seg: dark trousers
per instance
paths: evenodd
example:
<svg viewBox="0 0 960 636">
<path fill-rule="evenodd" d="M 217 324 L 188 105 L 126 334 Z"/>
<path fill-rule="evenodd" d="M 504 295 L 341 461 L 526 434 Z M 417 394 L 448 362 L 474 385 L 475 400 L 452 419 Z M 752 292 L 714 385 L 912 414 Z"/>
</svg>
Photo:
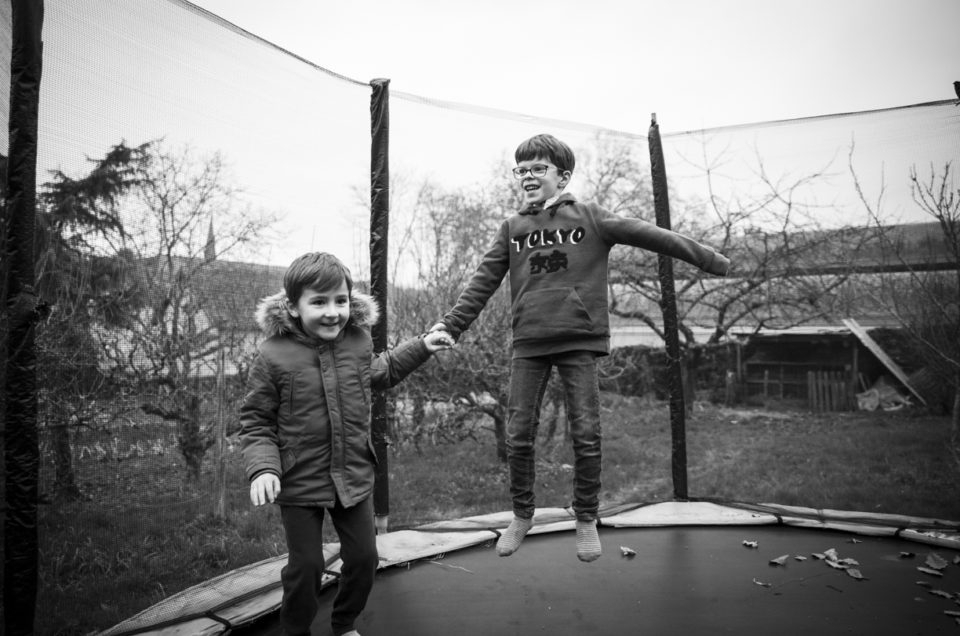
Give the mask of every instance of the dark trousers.
<svg viewBox="0 0 960 636">
<path fill-rule="evenodd" d="M 529 519 L 534 515 L 535 445 L 542 401 L 552 368 L 556 368 L 562 383 L 566 410 L 575 456 L 573 509 L 577 520 L 589 521 L 597 518 L 601 483 L 601 438 L 598 373 L 595 353 L 588 351 L 573 351 L 549 356 L 513 359 L 508 403 L 507 444 L 510 484 L 514 515 Z"/>
<path fill-rule="evenodd" d="M 322 530 L 325 510 L 329 514 L 340 541 L 341 575 L 333 607 L 331 621 L 334 635 L 338 636 L 353 629 L 354 622 L 364 608 L 373 584 L 378 558 L 372 498 L 368 499 L 350 508 L 344 508 L 338 500 L 333 508 L 289 506 L 281 506 L 281 516 L 286 535 L 288 551 L 288 561 L 281 574 L 283 593 L 280 620 L 285 633 L 292 635 L 308 634 L 318 609 L 317 597 L 324 568 Z"/>
</svg>

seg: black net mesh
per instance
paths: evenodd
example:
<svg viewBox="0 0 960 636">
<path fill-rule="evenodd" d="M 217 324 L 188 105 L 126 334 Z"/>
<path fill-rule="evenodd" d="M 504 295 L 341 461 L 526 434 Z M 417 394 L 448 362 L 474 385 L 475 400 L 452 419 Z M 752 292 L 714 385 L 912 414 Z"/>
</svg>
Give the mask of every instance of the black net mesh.
<svg viewBox="0 0 960 636">
<path fill-rule="evenodd" d="M 296 255 L 313 250 L 334 252 L 350 264 L 358 281 L 369 272 L 370 86 L 299 57 L 180 0 L 46 0 L 37 178 L 42 232 L 38 247 L 38 281 L 42 296 L 56 308 L 40 329 L 41 569 L 40 607 L 57 608 L 59 600 L 94 579 L 108 587 L 123 572 L 124 589 L 110 588 L 84 627 L 106 628 L 124 614 L 175 593 L 158 580 L 131 578 L 180 535 L 197 544 L 204 577 L 281 554 L 277 518 L 251 514 L 237 446 L 237 406 L 258 335 L 252 316 L 258 299 L 279 290 L 283 269 Z M 946 101 L 901 108 L 663 135 L 675 228 L 695 231 L 719 247 L 725 229 L 783 229 L 783 205 L 792 206 L 794 229 L 819 229 L 867 223 L 872 210 L 898 222 L 930 221 L 911 200 L 908 176 L 913 165 L 927 173 L 960 156 L 960 109 Z M 587 198 L 609 193 L 608 207 L 640 216 L 652 213 L 647 142 L 648 108 L 637 112 L 637 134 L 412 95 L 394 85 L 391 95 L 391 275 L 394 283 L 414 286 L 455 270 L 467 277 L 493 234 L 475 216 L 513 206 L 517 200 L 508 171 L 516 144 L 535 133 L 550 132 L 575 148 L 579 167 L 571 191 Z M 406 308 L 391 306 L 390 340 L 420 332 L 437 317 L 437 307 Z M 0 109 L 8 106 L 10 38 L 9 3 L 0 3 Z M 40 615 L 41 629 L 53 632 L 78 621 L 53 610 Z M 203 607 L 215 606 L 232 592 L 221 588 L 193 600 Z M 459 289 L 453 286 L 441 302 L 449 305 Z M 662 126 L 670 131 L 669 113 L 660 113 Z M 445 216 L 455 202 L 459 220 Z M 217 519 L 233 518 L 229 533 Z M 0 144 L 6 148 L 7 126 L 2 126 Z"/>
</svg>

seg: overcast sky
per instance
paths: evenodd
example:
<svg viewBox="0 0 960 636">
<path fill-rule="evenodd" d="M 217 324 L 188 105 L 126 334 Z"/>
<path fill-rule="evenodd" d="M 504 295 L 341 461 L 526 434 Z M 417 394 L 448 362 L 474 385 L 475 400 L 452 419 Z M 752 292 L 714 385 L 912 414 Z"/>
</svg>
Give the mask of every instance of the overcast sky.
<svg viewBox="0 0 960 636">
<path fill-rule="evenodd" d="M 198 0 L 194 3 L 221 19 L 200 19 L 183 0 L 64 0 L 48 3 L 44 25 L 44 71 L 38 161 L 42 174 L 57 168 L 78 175 L 111 144 L 161 139 L 172 148 L 187 144 L 198 153 L 222 154 L 247 205 L 280 215 L 279 238 L 257 242 L 261 255 L 228 255 L 284 265 L 306 250 L 329 250 L 366 262 L 370 152 L 370 79 L 390 78 L 390 123 L 391 219 L 410 212 L 418 188 L 427 181 L 452 191 L 495 183 L 519 141 L 539 132 L 557 133 L 578 152 L 578 169 L 596 146 L 596 127 L 626 132 L 639 157 L 645 155 L 650 112 L 656 112 L 664 137 L 670 179 L 682 201 L 704 200 L 703 173 L 680 160 L 701 154 L 723 159 L 729 186 L 743 197 L 759 156 L 774 179 L 831 171 L 812 195 L 830 224 L 860 223 L 847 169 L 848 148 L 853 146 L 868 197 L 878 199 L 881 185 L 888 187 L 886 211 L 906 221 L 926 220 L 911 201 L 907 176 L 909 166 L 927 167 L 960 157 L 960 109 L 952 106 L 954 80 L 960 79 L 960 0 L 590 0 L 473 0 L 467 3 L 450 0 Z M 789 124 L 745 126 L 687 134 L 682 132 L 809 117 Z M 223 26 L 223 19 L 262 39 L 244 37 Z M 858 111 L 881 111 L 854 117 L 821 117 Z M 355 81 L 344 81 L 317 70 L 318 66 Z M 937 107 L 896 108 L 937 101 Z M 575 177 L 569 188 L 577 195 L 582 183 Z M 531 116 L 513 118 L 484 108 Z"/>
<path fill-rule="evenodd" d="M 960 79 L 960 3 L 956 0 L 603 0 L 489 0 L 466 2 L 443 0 L 351 0 L 345 3 L 313 0 L 195 0 L 202 7 L 321 66 L 365 82 L 377 77 L 390 78 L 392 90 L 642 133 L 649 123 L 649 113 L 656 111 L 664 132 L 891 107 L 953 98 L 952 81 Z"/>
</svg>

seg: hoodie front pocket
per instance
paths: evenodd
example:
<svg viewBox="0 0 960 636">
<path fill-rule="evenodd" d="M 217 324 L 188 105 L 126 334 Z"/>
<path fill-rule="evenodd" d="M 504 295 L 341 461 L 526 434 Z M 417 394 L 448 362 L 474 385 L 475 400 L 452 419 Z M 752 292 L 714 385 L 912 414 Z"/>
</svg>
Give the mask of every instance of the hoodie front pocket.
<svg viewBox="0 0 960 636">
<path fill-rule="evenodd" d="M 513 326 L 514 338 L 519 340 L 530 339 L 552 339 L 565 337 L 590 335 L 593 329 L 593 322 L 590 315 L 575 288 L 568 287 L 528 291 L 522 295 L 513 311 Z"/>
</svg>

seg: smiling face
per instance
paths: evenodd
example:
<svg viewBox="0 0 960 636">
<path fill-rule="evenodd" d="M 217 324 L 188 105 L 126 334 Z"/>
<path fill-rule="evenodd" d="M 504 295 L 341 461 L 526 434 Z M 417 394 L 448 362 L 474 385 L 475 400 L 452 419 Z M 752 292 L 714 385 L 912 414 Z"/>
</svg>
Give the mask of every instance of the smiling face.
<svg viewBox="0 0 960 636">
<path fill-rule="evenodd" d="M 303 328 L 308 334 L 321 339 L 330 341 L 335 339 L 346 325 L 350 315 L 350 301 L 348 283 L 344 280 L 335 288 L 324 290 L 318 290 L 308 287 L 304 289 L 298 301 L 290 306 L 290 313 L 295 317 L 300 318 Z"/>
<path fill-rule="evenodd" d="M 525 205 L 542 203 L 557 195 L 566 184 L 570 176 L 569 170 L 561 173 L 557 167 L 547 159 L 537 158 L 518 162 L 517 169 L 523 169 L 527 171 L 520 181 Z M 531 171 L 535 166 L 546 167 L 546 173 L 542 176 L 535 176 Z"/>
</svg>

